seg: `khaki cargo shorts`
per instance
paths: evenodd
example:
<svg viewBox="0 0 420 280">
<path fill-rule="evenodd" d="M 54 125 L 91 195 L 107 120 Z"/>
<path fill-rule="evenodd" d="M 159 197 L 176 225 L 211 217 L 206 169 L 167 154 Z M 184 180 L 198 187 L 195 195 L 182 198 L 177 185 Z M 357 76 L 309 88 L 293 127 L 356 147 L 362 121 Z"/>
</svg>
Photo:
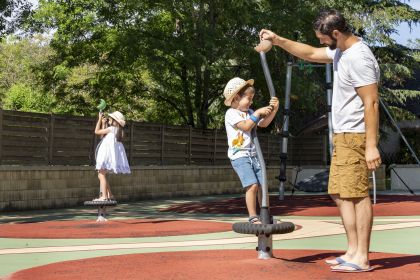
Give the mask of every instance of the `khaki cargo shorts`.
<svg viewBox="0 0 420 280">
<path fill-rule="evenodd" d="M 369 196 L 369 183 L 368 170 L 365 158 L 365 133 L 339 133 L 333 135 L 333 141 L 334 149 L 330 169 L 328 188 L 328 193 L 338 195 L 342 198 L 359 198 Z"/>
</svg>

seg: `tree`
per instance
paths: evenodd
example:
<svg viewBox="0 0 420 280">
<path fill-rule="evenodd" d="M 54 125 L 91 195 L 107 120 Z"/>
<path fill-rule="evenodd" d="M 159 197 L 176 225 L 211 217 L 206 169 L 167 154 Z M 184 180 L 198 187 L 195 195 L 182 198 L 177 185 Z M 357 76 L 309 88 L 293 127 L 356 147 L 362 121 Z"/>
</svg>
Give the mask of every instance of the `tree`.
<svg viewBox="0 0 420 280">
<path fill-rule="evenodd" d="M 19 28 L 26 18 L 29 16 L 31 7 L 32 6 L 28 1 L 24 0 L 0 0 L 0 41 L 6 35 L 14 32 L 18 28 Z"/>
<path fill-rule="evenodd" d="M 409 51 L 401 48 L 389 37 L 400 22 L 419 23 L 419 13 L 400 1 L 392 0 L 370 1 L 366 0 L 346 1 L 342 0 L 256 1 L 188 0 L 171 1 L 167 0 L 149 1 L 73 0 L 40 0 L 39 7 L 34 13 L 31 23 L 32 30 L 39 32 L 56 30 L 50 44 L 57 54 L 44 65 L 43 78 L 45 87 L 54 89 L 56 95 L 84 113 L 93 113 L 93 106 L 88 107 L 95 99 L 104 98 L 133 117 L 154 121 L 167 121 L 205 128 L 219 126 L 225 108 L 222 102 L 222 93 L 225 83 L 234 76 L 256 79 L 256 90 L 267 92 L 258 56 L 252 48 L 258 42 L 258 31 L 265 26 L 286 37 L 293 39 L 296 33 L 299 40 L 315 45 L 319 44 L 312 29 L 311 22 L 321 7 L 332 7 L 341 10 L 349 18 L 355 29 L 365 40 L 375 45 L 375 53 L 383 66 L 384 85 L 400 76 L 409 77 L 414 60 L 410 58 Z M 325 92 L 323 86 L 324 80 L 323 73 L 318 73 L 310 77 L 302 75 L 294 84 L 294 110 L 303 116 L 315 116 L 326 103 L 318 95 Z M 274 49 L 268 55 L 275 86 L 280 95 L 284 86 L 285 67 L 288 57 L 282 50 Z M 76 83 L 70 83 L 69 78 L 79 67 L 90 67 L 95 70 Z M 268 94 L 258 94 L 255 102 L 257 106 L 267 103 Z M 295 126 L 306 121 L 304 117 L 298 117 Z"/>
<path fill-rule="evenodd" d="M 4 109 L 45 112 L 51 112 L 56 106 L 55 99 L 52 93 L 42 89 L 41 82 L 36 69 L 39 65 L 48 59 L 53 53 L 42 36 L 36 36 L 31 39 L 19 39 L 13 36 L 9 36 L 0 43 L 0 100 Z"/>
<path fill-rule="evenodd" d="M 57 75 L 57 65 L 62 69 L 70 69 L 84 63 L 97 65 L 98 74 L 87 82 L 92 95 L 109 99 L 114 104 L 130 104 L 133 109 L 139 109 L 139 100 L 149 100 L 148 104 L 159 103 L 176 112 L 183 123 L 204 128 L 208 126 L 209 107 L 219 98 L 224 84 L 239 69 L 249 70 L 247 59 L 257 41 L 256 29 L 250 26 L 255 13 L 259 13 L 257 2 L 241 1 L 233 5 L 224 1 L 128 1 L 116 4 L 112 1 L 73 1 L 69 4 L 65 1 L 40 1 L 39 9 L 34 16 L 34 29 L 38 30 L 57 29 L 50 44 L 57 52 L 57 56 L 48 69 L 54 69 L 45 75 L 46 84 L 55 86 L 60 96 L 68 95 L 73 91 L 62 75 Z M 240 18 L 235 15 L 242 7 L 243 11 Z"/>
<path fill-rule="evenodd" d="M 39 91 L 28 85 L 24 84 L 17 83 L 12 86 L 6 93 L 2 103 L 3 103 L 3 109 L 23 111 L 40 112 L 44 113 L 48 112 L 52 112 L 55 104 L 55 98 L 52 94 Z"/>
</svg>

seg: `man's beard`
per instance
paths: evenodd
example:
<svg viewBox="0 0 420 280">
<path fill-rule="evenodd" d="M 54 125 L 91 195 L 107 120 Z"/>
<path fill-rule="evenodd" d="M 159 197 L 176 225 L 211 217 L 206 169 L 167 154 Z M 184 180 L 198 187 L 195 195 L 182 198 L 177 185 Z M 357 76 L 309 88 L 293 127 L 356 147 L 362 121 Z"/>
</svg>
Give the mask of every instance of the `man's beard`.
<svg viewBox="0 0 420 280">
<path fill-rule="evenodd" d="M 329 44 L 328 46 L 330 50 L 335 50 L 337 47 L 337 40 L 331 37 L 329 38 L 331 38 L 333 42 L 330 46 Z"/>
</svg>

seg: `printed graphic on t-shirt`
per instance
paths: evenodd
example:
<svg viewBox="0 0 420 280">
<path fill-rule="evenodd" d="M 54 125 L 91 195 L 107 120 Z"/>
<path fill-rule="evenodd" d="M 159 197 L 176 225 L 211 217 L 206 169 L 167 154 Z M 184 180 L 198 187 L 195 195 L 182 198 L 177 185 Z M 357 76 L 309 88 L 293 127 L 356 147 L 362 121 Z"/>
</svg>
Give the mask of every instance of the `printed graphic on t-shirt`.
<svg viewBox="0 0 420 280">
<path fill-rule="evenodd" d="M 249 119 L 250 113 L 241 111 L 236 109 L 231 108 L 226 112 L 225 119 L 225 125 L 227 133 L 229 147 L 228 152 L 228 157 L 232 160 L 237 158 L 250 155 L 255 153 L 255 147 L 252 142 L 251 139 L 250 131 L 243 131 L 237 127 L 237 124 L 246 120 Z"/>
<path fill-rule="evenodd" d="M 239 131 L 238 132 L 237 137 L 232 140 L 233 155 L 234 154 L 235 154 L 242 148 L 244 141 L 243 132 Z"/>
</svg>

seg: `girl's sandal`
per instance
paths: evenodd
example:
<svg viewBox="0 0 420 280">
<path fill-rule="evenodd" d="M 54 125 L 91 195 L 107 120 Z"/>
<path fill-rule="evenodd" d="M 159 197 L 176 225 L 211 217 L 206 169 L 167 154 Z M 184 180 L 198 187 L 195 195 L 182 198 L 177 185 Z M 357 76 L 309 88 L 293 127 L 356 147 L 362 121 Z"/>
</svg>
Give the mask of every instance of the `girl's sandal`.
<svg viewBox="0 0 420 280">
<path fill-rule="evenodd" d="M 97 202 L 102 201 L 107 201 L 107 199 L 105 198 L 96 198 L 91 201 L 93 201 Z"/>
<path fill-rule="evenodd" d="M 249 223 L 254 224 L 261 224 L 261 222 L 258 216 L 251 216 L 248 218 L 249 222 Z"/>
</svg>

